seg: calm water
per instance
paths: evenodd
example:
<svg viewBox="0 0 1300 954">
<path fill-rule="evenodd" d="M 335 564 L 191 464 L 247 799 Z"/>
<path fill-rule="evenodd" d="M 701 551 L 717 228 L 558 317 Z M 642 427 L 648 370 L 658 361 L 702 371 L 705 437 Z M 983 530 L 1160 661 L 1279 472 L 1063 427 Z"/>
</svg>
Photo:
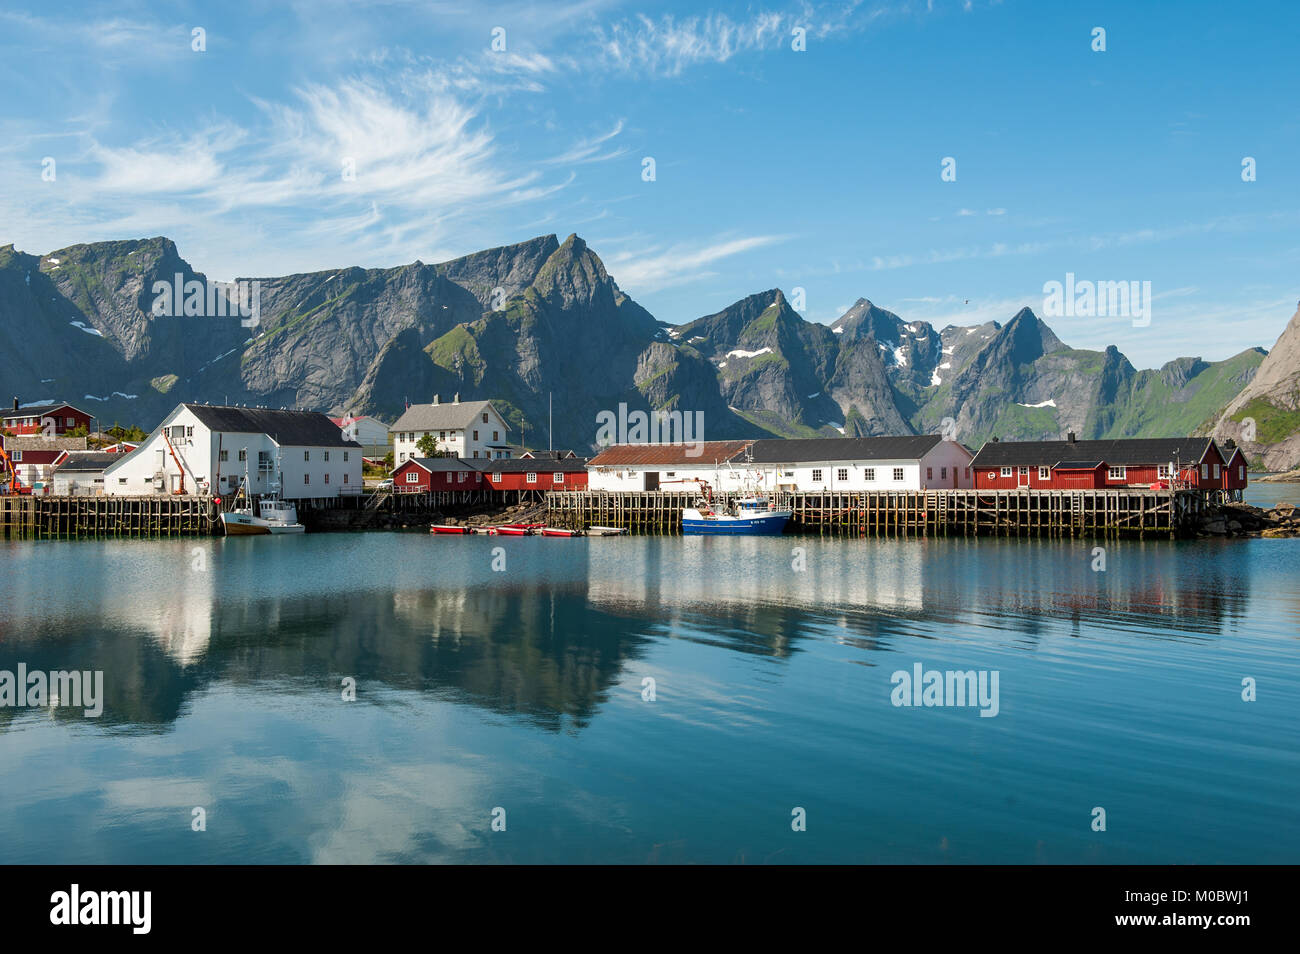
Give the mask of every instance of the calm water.
<svg viewBox="0 0 1300 954">
<path fill-rule="evenodd" d="M 1294 862 L 1300 847 L 1300 591 L 1300 540 L 1109 543 L 1100 573 L 1089 543 L 938 540 L 453 538 L 380 533 L 232 541 L 1 543 L 0 668 L 103 670 L 106 702 L 98 720 L 70 708 L 0 709 L 0 862 Z M 927 669 L 997 670 L 1000 712 L 982 719 L 975 708 L 894 707 L 890 675 L 917 662 Z M 1258 701 L 1241 700 L 1243 677 L 1257 680 Z M 191 831 L 193 807 L 205 807 L 207 831 Z M 1107 810 L 1107 831 L 1090 829 L 1094 806 Z M 356 679 L 356 702 L 340 698 L 344 677 Z M 793 808 L 806 810 L 806 831 L 791 830 Z M 505 809 L 506 831 L 492 831 L 493 809 Z M 493 571 L 493 547 L 504 547 L 506 570 Z M 645 678 L 655 680 L 655 700 L 642 700 Z M 801 546 L 807 570 L 791 569 Z"/>
</svg>

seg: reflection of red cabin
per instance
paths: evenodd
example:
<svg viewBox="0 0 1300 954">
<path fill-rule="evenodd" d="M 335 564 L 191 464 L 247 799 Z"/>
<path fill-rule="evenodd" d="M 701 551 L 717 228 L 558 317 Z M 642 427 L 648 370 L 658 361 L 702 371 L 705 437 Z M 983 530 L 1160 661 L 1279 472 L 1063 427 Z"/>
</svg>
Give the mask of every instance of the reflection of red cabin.
<svg viewBox="0 0 1300 954">
<path fill-rule="evenodd" d="M 1172 483 L 1183 488 L 1218 489 L 1225 487 L 1226 473 L 1223 456 L 1211 438 L 1129 439 L 1078 441 L 1071 436 L 1064 441 L 987 441 L 972 462 L 976 489 L 1116 489 L 1128 487 L 1167 487 Z"/>
<path fill-rule="evenodd" d="M 54 404 L 35 407 L 20 408 L 15 398 L 13 410 L 4 414 L 1 423 L 4 429 L 16 435 L 44 434 L 48 436 L 58 436 L 80 427 L 89 428 L 91 421 L 91 415 L 68 404 Z M 50 424 L 50 430 L 45 430 L 47 420 Z"/>
<path fill-rule="evenodd" d="M 468 460 L 455 458 L 412 458 L 395 469 L 392 474 L 394 493 L 407 493 L 443 492 L 469 490 L 478 490 L 484 488 L 483 475 Z"/>
</svg>

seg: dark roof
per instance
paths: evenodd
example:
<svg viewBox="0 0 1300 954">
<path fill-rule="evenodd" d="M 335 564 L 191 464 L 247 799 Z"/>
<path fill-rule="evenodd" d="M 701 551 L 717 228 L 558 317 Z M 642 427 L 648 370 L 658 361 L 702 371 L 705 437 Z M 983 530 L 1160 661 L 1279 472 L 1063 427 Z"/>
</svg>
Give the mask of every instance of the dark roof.
<svg viewBox="0 0 1300 954">
<path fill-rule="evenodd" d="M 1055 469 L 1060 470 L 1090 470 L 1095 469 L 1103 465 L 1104 461 L 1099 460 L 1085 461 L 1067 461 L 1063 460 L 1055 464 Z"/>
<path fill-rule="evenodd" d="M 213 430 L 243 433 L 265 433 L 281 446 L 340 447 L 361 448 L 357 442 L 344 439 L 342 431 L 323 412 L 185 404 L 188 409 L 206 426 Z"/>
<path fill-rule="evenodd" d="M 585 458 L 574 458 L 556 460 L 516 458 L 508 459 L 470 459 L 465 462 L 484 472 L 523 473 L 585 472 L 588 462 Z"/>
<path fill-rule="evenodd" d="M 1072 441 L 990 441 L 985 443 L 973 461 L 975 467 L 998 466 L 1030 466 L 1055 465 L 1062 460 L 1079 461 L 1099 460 L 1113 466 L 1156 465 L 1173 462 L 1195 463 L 1202 459 L 1213 442 L 1207 437 L 1183 437 L 1179 438 L 1152 438 Z"/>
<path fill-rule="evenodd" d="M 69 403 L 63 402 L 58 402 L 49 404 L 33 405 L 17 410 L 6 409 L 1 418 L 8 420 L 31 417 L 37 417 L 66 408 L 76 411 L 86 417 L 94 416 Z"/>
<path fill-rule="evenodd" d="M 531 457 L 532 459 L 547 460 L 570 459 L 578 456 L 573 450 L 567 449 L 560 449 L 556 450 L 539 450 L 527 451 L 520 455 L 521 458 Z"/>
<path fill-rule="evenodd" d="M 399 464 L 397 470 L 408 464 L 414 463 L 428 471 L 433 472 L 468 471 L 476 469 L 471 461 L 452 457 L 438 457 L 434 458 L 412 458 Z"/>
<path fill-rule="evenodd" d="M 941 435 L 915 435 L 854 438 L 764 439 L 755 441 L 752 448 L 752 458 L 754 463 L 777 463 L 920 459 L 942 441 Z"/>
<path fill-rule="evenodd" d="M 67 458 L 56 468 L 56 472 L 97 472 L 101 471 L 111 464 L 123 459 L 125 455 L 114 453 L 92 452 L 70 452 Z"/>
<path fill-rule="evenodd" d="M 747 440 L 707 441 L 690 444 L 622 444 L 608 447 L 591 460 L 590 465 L 598 467 L 603 466 L 709 464 L 728 461 L 741 454 L 755 442 Z"/>
</svg>

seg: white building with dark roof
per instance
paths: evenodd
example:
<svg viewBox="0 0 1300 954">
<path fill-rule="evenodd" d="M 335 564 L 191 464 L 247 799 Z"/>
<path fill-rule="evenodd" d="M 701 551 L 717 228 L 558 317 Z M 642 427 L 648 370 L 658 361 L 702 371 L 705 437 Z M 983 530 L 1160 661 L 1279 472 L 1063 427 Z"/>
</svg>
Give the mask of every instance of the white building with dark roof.
<svg viewBox="0 0 1300 954">
<path fill-rule="evenodd" d="M 489 400 L 461 402 L 457 395 L 451 403 L 442 403 L 435 394 L 434 403 L 411 405 L 389 428 L 392 437 L 395 469 L 407 460 L 430 456 L 418 448 L 419 441 L 429 434 L 437 441 L 437 451 L 443 455 L 472 459 L 478 458 L 503 459 L 512 457 L 507 438 L 509 427 Z"/>
<path fill-rule="evenodd" d="M 187 404 L 178 405 L 136 450 L 121 456 L 103 470 L 104 492 L 110 495 L 174 494 L 233 494 L 247 473 L 250 494 L 261 495 L 277 491 L 287 499 L 325 499 L 362 492 L 362 448 L 358 442 L 347 440 L 338 426 L 320 412 Z"/>
</svg>

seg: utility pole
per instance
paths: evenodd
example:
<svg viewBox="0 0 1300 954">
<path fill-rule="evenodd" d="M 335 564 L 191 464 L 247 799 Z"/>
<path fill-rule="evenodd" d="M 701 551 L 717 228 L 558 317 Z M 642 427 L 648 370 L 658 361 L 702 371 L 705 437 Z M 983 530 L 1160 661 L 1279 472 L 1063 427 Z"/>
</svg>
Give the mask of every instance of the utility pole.
<svg viewBox="0 0 1300 954">
<path fill-rule="evenodd" d="M 552 392 L 548 392 L 548 450 L 553 452 L 553 420 L 552 416 L 553 402 Z"/>
</svg>

